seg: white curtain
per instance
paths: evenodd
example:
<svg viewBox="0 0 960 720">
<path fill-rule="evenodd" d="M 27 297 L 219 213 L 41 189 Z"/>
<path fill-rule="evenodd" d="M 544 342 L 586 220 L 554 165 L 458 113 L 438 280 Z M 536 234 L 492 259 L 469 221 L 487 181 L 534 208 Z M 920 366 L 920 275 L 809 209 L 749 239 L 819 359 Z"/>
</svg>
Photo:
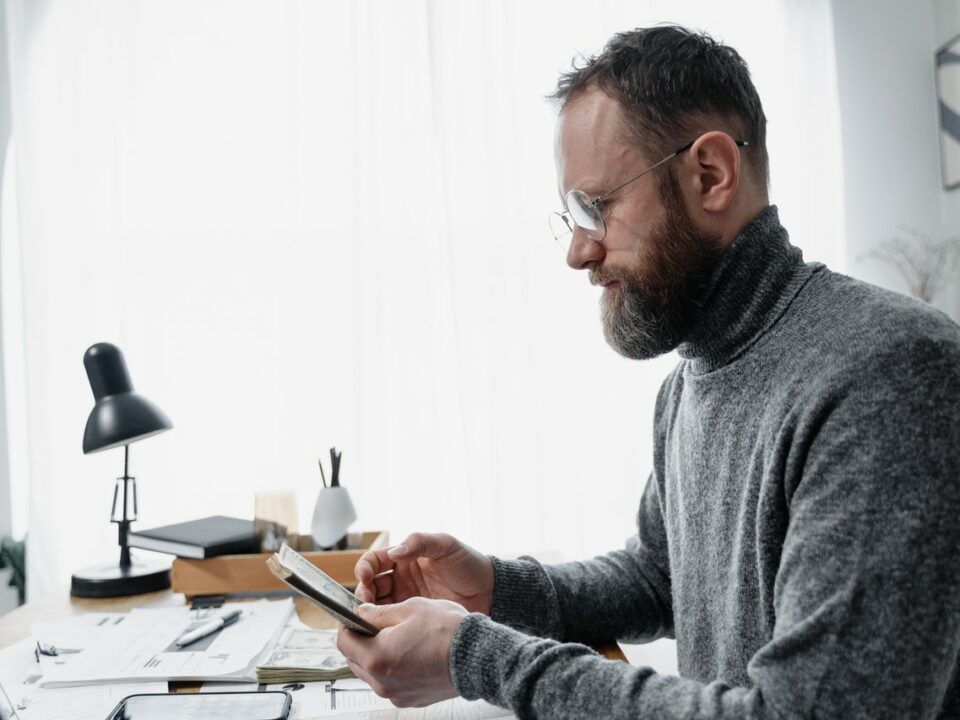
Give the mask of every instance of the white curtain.
<svg viewBox="0 0 960 720">
<path fill-rule="evenodd" d="M 83 456 L 80 437 L 93 400 L 80 360 L 90 343 L 111 340 L 125 352 L 135 387 L 170 414 L 175 430 L 131 446 L 131 470 L 139 481 L 142 528 L 216 513 L 252 517 L 254 492 L 292 489 L 306 527 L 320 483 L 315 459 L 333 445 L 343 450 L 343 476 L 365 529 L 449 531 L 489 553 L 545 552 L 572 560 L 619 546 L 632 530 L 635 507 L 651 465 L 651 428 L 655 391 L 676 358 L 637 363 L 621 359 L 602 342 L 596 293 L 583 274 L 568 270 L 545 222 L 558 203 L 553 165 L 553 108 L 543 99 L 576 53 L 594 53 L 616 31 L 668 20 L 702 28 L 738 48 L 751 67 L 769 119 L 773 199 L 806 257 L 842 266 L 838 126 L 829 2 L 637 2 L 384 1 L 302 2 L 215 0 L 12 0 L 9 9 L 24 331 L 5 346 L 22 357 L 25 408 L 29 469 L 29 590 L 31 598 L 66 587 L 73 569 L 115 557 L 115 531 L 108 521 L 113 478 L 122 473 L 121 451 Z"/>
</svg>

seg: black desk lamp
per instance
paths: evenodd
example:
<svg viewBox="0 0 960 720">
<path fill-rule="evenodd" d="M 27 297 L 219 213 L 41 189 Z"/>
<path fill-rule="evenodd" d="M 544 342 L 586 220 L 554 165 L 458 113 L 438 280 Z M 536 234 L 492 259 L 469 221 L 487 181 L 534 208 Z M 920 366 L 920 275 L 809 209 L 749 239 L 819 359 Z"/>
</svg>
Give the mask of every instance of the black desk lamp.
<svg viewBox="0 0 960 720">
<path fill-rule="evenodd" d="M 119 543 L 121 551 L 119 564 L 104 564 L 83 569 L 72 576 L 71 595 L 100 598 L 130 595 L 166 589 L 170 586 L 169 568 L 161 564 L 148 564 L 131 560 L 127 537 L 131 522 L 137 519 L 137 502 L 135 478 L 128 475 L 129 444 L 172 428 L 172 423 L 162 411 L 150 401 L 134 392 L 122 352 L 110 343 L 99 343 L 89 347 L 84 356 L 84 364 L 95 399 L 95 405 L 88 418 L 83 439 L 83 453 L 87 454 L 120 446 L 124 446 L 124 475 L 116 480 L 110 521 L 118 524 Z"/>
</svg>

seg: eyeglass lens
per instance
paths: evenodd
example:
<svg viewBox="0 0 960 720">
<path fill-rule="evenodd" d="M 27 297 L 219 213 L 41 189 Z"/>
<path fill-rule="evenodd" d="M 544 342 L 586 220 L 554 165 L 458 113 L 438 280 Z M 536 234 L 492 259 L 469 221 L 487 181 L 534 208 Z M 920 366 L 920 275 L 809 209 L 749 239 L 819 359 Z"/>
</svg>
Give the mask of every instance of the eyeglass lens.
<svg viewBox="0 0 960 720">
<path fill-rule="evenodd" d="M 561 213 L 553 213 L 549 219 L 551 230 L 555 238 L 564 249 L 568 249 L 574 232 L 577 227 L 581 228 L 591 240 L 601 241 L 605 234 L 605 225 L 601 215 L 597 208 L 590 200 L 588 195 L 581 190 L 573 189 L 568 192 L 565 197 L 567 210 Z"/>
<path fill-rule="evenodd" d="M 582 190 L 573 189 L 568 192 L 565 197 L 568 211 L 574 223 L 579 227 L 584 230 L 588 237 L 594 240 L 602 239 L 605 230 L 603 221 L 596 207 Z"/>
<path fill-rule="evenodd" d="M 565 248 L 569 245 L 574 227 L 573 222 L 569 217 L 567 212 L 560 213 L 556 212 L 549 215 L 549 224 L 553 235 L 558 242 Z"/>
</svg>

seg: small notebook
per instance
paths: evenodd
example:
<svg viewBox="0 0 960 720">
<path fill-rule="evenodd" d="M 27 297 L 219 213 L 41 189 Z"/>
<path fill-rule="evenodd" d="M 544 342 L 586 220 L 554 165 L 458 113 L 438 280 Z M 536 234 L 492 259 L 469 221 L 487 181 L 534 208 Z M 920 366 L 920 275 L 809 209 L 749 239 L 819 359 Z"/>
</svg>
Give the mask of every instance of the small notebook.
<svg viewBox="0 0 960 720">
<path fill-rule="evenodd" d="M 137 532 L 131 532 L 128 537 L 128 544 L 132 547 L 171 554 L 186 558 L 203 559 L 228 554 L 237 554 L 259 552 L 259 546 L 253 521 L 223 516 L 212 516 L 200 519 Z"/>
</svg>

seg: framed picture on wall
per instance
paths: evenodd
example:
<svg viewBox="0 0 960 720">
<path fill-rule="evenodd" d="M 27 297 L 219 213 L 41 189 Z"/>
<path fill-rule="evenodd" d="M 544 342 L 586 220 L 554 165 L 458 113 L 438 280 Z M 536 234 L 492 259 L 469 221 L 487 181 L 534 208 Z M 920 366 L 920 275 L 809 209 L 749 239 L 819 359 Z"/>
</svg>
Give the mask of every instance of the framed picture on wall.
<svg viewBox="0 0 960 720">
<path fill-rule="evenodd" d="M 940 124 L 941 168 L 944 187 L 949 190 L 960 188 L 960 35 L 937 51 L 935 58 L 936 66 L 936 78 Z"/>
</svg>

